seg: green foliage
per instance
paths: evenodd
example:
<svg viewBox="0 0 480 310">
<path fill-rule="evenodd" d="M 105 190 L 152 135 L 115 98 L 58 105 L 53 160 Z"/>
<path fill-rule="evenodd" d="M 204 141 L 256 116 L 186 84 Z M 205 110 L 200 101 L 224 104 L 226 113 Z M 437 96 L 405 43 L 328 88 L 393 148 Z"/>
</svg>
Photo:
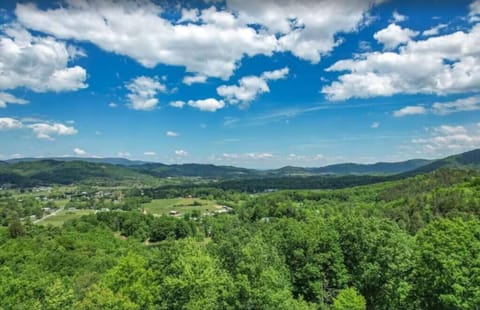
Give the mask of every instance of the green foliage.
<svg viewBox="0 0 480 310">
<path fill-rule="evenodd" d="M 17 238 L 23 236 L 25 233 L 25 229 L 22 223 L 18 219 L 16 220 L 12 220 L 9 225 L 8 228 L 9 234 L 11 238 Z"/>
<path fill-rule="evenodd" d="M 162 309 L 226 309 L 231 308 L 229 304 L 232 297 L 233 283 L 231 278 L 220 266 L 217 260 L 208 255 L 203 246 L 198 244 L 193 239 L 187 239 L 173 244 L 167 244 L 163 246 L 159 254 L 159 259 L 153 266 L 156 271 L 156 278 L 161 289 L 156 301 Z"/>
<path fill-rule="evenodd" d="M 333 305 L 333 310 L 366 310 L 366 304 L 365 300 L 362 295 L 361 295 L 353 288 L 348 288 L 340 291 L 334 300 Z"/>
<path fill-rule="evenodd" d="M 433 309 L 475 309 L 480 303 L 480 221 L 476 220 L 466 221 L 460 219 L 446 220 L 435 221 L 419 232 L 416 242 L 416 256 L 414 269 L 412 277 L 412 298 L 420 308 Z"/>
<path fill-rule="evenodd" d="M 333 190 L 291 190 L 251 195 L 218 188 L 185 186 L 118 190 L 124 199 L 115 211 L 93 213 L 67 221 L 59 227 L 35 225 L 28 221 L 18 219 L 42 206 L 29 192 L 0 194 L 0 217 L 4 225 L 0 229 L 0 308 L 5 309 L 374 309 L 475 309 L 480 303 L 480 207 L 479 172 L 463 170 L 439 170 L 430 174 L 365 186 Z M 233 207 L 233 213 L 210 216 L 199 214 L 188 217 L 155 216 L 141 213 L 141 206 L 155 199 L 189 197 L 189 202 L 219 201 Z M 97 192 L 96 188 L 82 187 L 76 191 Z M 85 203 L 86 199 L 77 196 L 72 203 Z M 58 163 L 43 163 L 48 170 Z"/>
</svg>

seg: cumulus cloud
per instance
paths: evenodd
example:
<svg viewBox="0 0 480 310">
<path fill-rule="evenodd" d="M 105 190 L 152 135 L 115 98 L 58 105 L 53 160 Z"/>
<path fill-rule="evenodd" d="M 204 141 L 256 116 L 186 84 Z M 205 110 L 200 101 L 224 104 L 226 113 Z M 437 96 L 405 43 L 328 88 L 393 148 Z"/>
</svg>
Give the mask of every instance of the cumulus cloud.
<svg viewBox="0 0 480 310">
<path fill-rule="evenodd" d="M 272 153 L 264 152 L 262 153 L 240 153 L 242 154 L 234 153 L 224 153 L 223 152 L 222 157 L 226 159 L 269 159 L 273 157 L 274 157 Z"/>
<path fill-rule="evenodd" d="M 145 154 L 143 155 L 148 156 L 156 156 L 156 153 L 152 151 L 148 151 L 143 153 Z"/>
<path fill-rule="evenodd" d="M 267 83 L 270 80 L 285 79 L 289 72 L 289 68 L 286 67 L 278 70 L 264 72 L 261 76 L 247 76 L 240 79 L 237 85 L 222 85 L 217 88 L 217 93 L 224 98 L 231 104 L 235 104 L 239 103 L 244 106 L 248 106 L 260 94 L 271 91 Z"/>
<path fill-rule="evenodd" d="M 416 41 L 411 40 L 404 46 L 400 47 L 398 52 L 374 52 L 362 54 L 353 59 L 342 60 L 338 61 L 328 68 L 329 72 L 347 72 L 340 74 L 337 81 L 323 87 L 322 91 L 329 100 L 345 100 L 353 97 L 364 98 L 379 96 L 389 96 L 397 94 L 416 94 L 420 93 L 441 95 L 466 92 L 480 91 L 480 38 L 480 24 L 476 24 L 470 31 L 459 31 L 449 34 Z"/>
<path fill-rule="evenodd" d="M 52 136 L 60 136 L 75 135 L 78 131 L 74 127 L 65 125 L 60 123 L 35 123 L 26 126 L 31 129 L 36 136 L 36 137 L 40 139 L 55 140 Z"/>
<path fill-rule="evenodd" d="M 167 131 L 166 134 L 166 136 L 171 137 L 175 137 L 179 135 L 177 132 L 171 131 Z"/>
<path fill-rule="evenodd" d="M 202 111 L 214 112 L 219 109 L 221 109 L 225 106 L 225 102 L 222 100 L 218 100 L 214 98 L 207 98 L 209 99 L 194 100 L 190 100 L 186 103 L 190 106 L 198 109 Z"/>
<path fill-rule="evenodd" d="M 22 122 L 18 120 L 11 118 L 7 117 L 4 117 L 0 118 L 0 130 L 9 130 L 22 128 L 23 126 Z"/>
<path fill-rule="evenodd" d="M 380 124 L 377 122 L 373 122 L 370 127 L 374 129 L 379 128 Z"/>
<path fill-rule="evenodd" d="M 184 101 L 178 100 L 177 101 L 173 101 L 169 103 L 170 106 L 178 108 L 183 108 L 186 103 Z"/>
<path fill-rule="evenodd" d="M 117 108 L 118 106 L 116 103 L 112 102 L 111 102 L 107 105 L 111 108 Z"/>
<path fill-rule="evenodd" d="M 407 20 L 408 19 L 407 16 L 403 15 L 399 13 L 397 12 L 399 11 L 394 11 L 393 14 L 393 21 L 398 22 L 402 22 Z"/>
<path fill-rule="evenodd" d="M 0 76 L 0 89 L 14 89 L 20 87 L 28 88 L 36 92 L 54 91 L 56 92 L 77 90 L 88 87 L 85 83 L 87 75 L 85 69 L 79 66 L 69 66 L 69 63 L 77 57 L 83 55 L 83 52 L 51 37 L 46 37 L 34 36 L 29 32 L 17 24 L 3 26 L 0 29 L 0 66 L 2 73 Z"/>
<path fill-rule="evenodd" d="M 471 23 L 472 22 L 476 22 L 480 21 L 480 0 L 474 0 L 470 5 L 470 10 L 469 15 Z"/>
<path fill-rule="evenodd" d="M 397 117 L 401 117 L 409 115 L 414 115 L 425 114 L 427 113 L 427 109 L 425 107 L 421 106 L 407 106 L 405 107 L 393 112 L 394 116 Z"/>
<path fill-rule="evenodd" d="M 421 151 L 425 153 L 438 156 L 440 154 L 449 154 L 462 152 L 480 147 L 480 135 L 479 128 L 472 129 L 468 129 L 463 126 L 458 126 L 442 125 L 431 131 L 433 135 L 423 138 L 412 139 L 412 143 L 419 146 Z"/>
<path fill-rule="evenodd" d="M 166 86 L 158 81 L 157 77 L 152 78 L 144 76 L 140 76 L 132 80 L 126 87 L 130 91 L 127 95 L 128 102 L 130 107 L 135 110 L 144 110 L 146 111 L 154 109 L 158 105 L 158 100 L 156 97 L 159 92 L 166 92 Z"/>
<path fill-rule="evenodd" d="M 237 23 L 234 15 L 229 12 L 218 12 L 212 7 L 201 12 L 201 23 L 185 23 L 177 24 L 160 16 L 164 8 L 148 1 L 131 2 L 125 1 L 116 2 L 110 1 L 69 1 L 65 7 L 43 10 L 32 4 L 17 4 L 15 12 L 19 21 L 28 28 L 51 34 L 59 38 L 90 42 L 107 51 L 131 57 L 146 67 L 152 68 L 161 63 L 169 65 L 185 66 L 187 71 L 215 77 L 228 78 L 244 55 L 252 56 L 260 54 L 271 55 L 277 48 L 277 41 L 274 35 L 258 32 L 251 27 Z M 194 15 L 190 14 L 189 20 Z"/>
<path fill-rule="evenodd" d="M 395 117 L 401 117 L 409 115 L 421 114 L 425 114 L 430 113 L 440 115 L 445 115 L 453 113 L 468 111 L 475 111 L 480 110 L 480 95 L 470 96 L 471 97 L 462 98 L 451 101 L 441 102 L 437 102 L 433 103 L 431 107 L 427 108 L 423 106 L 407 106 L 401 109 L 393 112 Z"/>
<path fill-rule="evenodd" d="M 74 150 L 73 150 L 75 155 L 79 156 L 83 156 L 87 155 L 87 152 L 85 150 L 78 148 L 74 148 Z"/>
<path fill-rule="evenodd" d="M 188 156 L 188 152 L 185 151 L 185 150 L 179 149 L 181 150 L 175 150 L 174 152 L 176 156 L 180 157 L 184 157 Z"/>
<path fill-rule="evenodd" d="M 296 1 L 285 1 L 267 0 L 259 2 L 255 0 L 227 0 L 221 12 L 213 6 L 202 10 L 179 8 L 181 17 L 176 21 L 163 18 L 164 8 L 147 0 L 138 2 L 122 1 L 93 1 L 81 0 L 70 1 L 58 8 L 44 10 L 33 4 L 17 4 L 15 12 L 18 19 L 25 27 L 53 35 L 59 38 L 90 42 L 107 51 L 131 57 L 146 67 L 153 67 L 160 63 L 169 65 L 184 66 L 187 72 L 196 73 L 210 77 L 229 78 L 244 56 L 265 55 L 269 56 L 276 52 L 287 51 L 302 59 L 316 63 L 343 41 L 337 37 L 338 33 L 346 33 L 356 31 L 368 18 L 368 10 L 382 0 Z"/>
<path fill-rule="evenodd" d="M 132 155 L 128 152 L 122 151 L 123 152 L 118 152 L 117 155 L 119 157 L 128 157 Z"/>
<path fill-rule="evenodd" d="M 385 49 L 394 49 L 398 46 L 405 43 L 410 42 L 411 38 L 416 36 L 420 33 L 407 28 L 403 28 L 395 24 L 390 24 L 388 27 L 379 31 L 374 34 L 374 38 L 380 43 L 384 45 Z"/>
<path fill-rule="evenodd" d="M 465 98 L 458 99 L 453 101 L 443 102 L 437 102 L 432 105 L 432 111 L 437 114 L 444 115 L 464 111 L 471 111 L 480 110 L 480 95 L 476 95 L 478 96 L 473 96 Z"/>
<path fill-rule="evenodd" d="M 336 38 L 336 34 L 356 31 L 359 25 L 368 21 L 368 9 L 382 1 L 359 0 L 351 1 L 346 0 L 330 1 L 321 0 L 317 1 L 308 0 L 300 1 L 288 1 L 266 0 L 262 1 L 252 0 L 226 0 L 227 7 L 238 13 L 238 19 L 244 24 L 258 24 L 264 26 L 266 33 L 279 35 L 278 41 L 279 49 L 283 51 L 289 51 L 294 55 L 302 59 L 315 63 L 319 62 L 322 56 L 331 52 L 342 40 Z"/>
<path fill-rule="evenodd" d="M 8 105 L 6 104 L 21 104 L 21 105 L 29 103 L 27 102 L 29 101 L 19 98 L 16 97 L 11 94 L 4 92 L 0 92 L 0 108 L 4 108 Z"/>
<path fill-rule="evenodd" d="M 20 129 L 25 128 L 30 130 L 34 133 L 37 138 L 41 139 L 54 140 L 53 136 L 59 136 L 74 135 L 78 132 L 73 126 L 69 126 L 59 123 L 40 122 L 40 120 L 27 118 L 20 120 L 8 117 L 0 118 L 0 130 L 7 130 Z"/>
<path fill-rule="evenodd" d="M 438 24 L 438 25 L 431 28 L 422 32 L 422 36 L 435 36 L 439 34 L 441 30 L 447 28 L 448 26 L 448 24 Z"/>
<path fill-rule="evenodd" d="M 186 76 L 184 77 L 182 82 L 187 85 L 191 85 L 195 83 L 205 83 L 207 79 L 208 78 L 204 75 L 194 75 L 192 76 Z"/>
</svg>

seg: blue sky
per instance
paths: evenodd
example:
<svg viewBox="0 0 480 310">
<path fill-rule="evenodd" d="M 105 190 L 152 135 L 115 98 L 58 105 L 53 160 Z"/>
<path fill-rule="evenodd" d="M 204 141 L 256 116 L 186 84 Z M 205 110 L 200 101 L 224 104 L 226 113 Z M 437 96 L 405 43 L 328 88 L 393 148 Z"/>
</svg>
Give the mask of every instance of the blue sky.
<svg viewBox="0 0 480 310">
<path fill-rule="evenodd" d="M 426 1 L 420 2 L 359 0 L 353 1 L 256 1 L 250 0 L 204 1 L 120 1 L 114 5 L 106 1 L 73 1 L 55 2 L 2 1 L 0 7 L 0 160 L 15 157 L 87 156 L 116 157 L 173 163 L 198 162 L 261 168 L 279 167 L 284 165 L 319 166 L 340 162 L 360 162 L 395 161 L 413 158 L 436 158 L 480 147 L 480 1 Z"/>
</svg>

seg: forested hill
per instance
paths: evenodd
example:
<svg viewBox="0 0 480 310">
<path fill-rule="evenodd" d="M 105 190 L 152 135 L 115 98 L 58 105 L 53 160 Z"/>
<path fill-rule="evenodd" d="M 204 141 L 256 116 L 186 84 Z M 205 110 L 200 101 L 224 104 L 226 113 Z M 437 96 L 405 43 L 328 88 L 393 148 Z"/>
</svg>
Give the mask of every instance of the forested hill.
<svg viewBox="0 0 480 310">
<path fill-rule="evenodd" d="M 440 159 L 418 168 L 405 173 L 406 176 L 411 176 L 419 174 L 431 172 L 436 170 L 440 168 L 463 168 L 480 169 L 480 149 L 476 149 L 474 150 Z"/>
<path fill-rule="evenodd" d="M 307 171 L 317 174 L 322 173 L 345 174 L 394 174 L 401 173 L 413 170 L 431 163 L 431 160 L 419 159 L 413 159 L 408 161 L 398 162 L 380 162 L 372 164 L 358 164 L 352 163 L 338 164 L 317 168 L 307 168 Z"/>
<path fill-rule="evenodd" d="M 41 158 L 27 157 L 25 158 L 16 158 L 5 161 L 5 163 L 9 163 L 13 164 L 17 163 L 47 160 L 52 160 L 64 162 L 79 161 L 94 163 L 99 163 L 115 165 L 130 166 L 134 166 L 143 165 L 151 162 L 136 160 L 130 160 L 125 158 L 115 157 L 107 157 L 103 158 L 91 157 L 63 157 Z"/>
<path fill-rule="evenodd" d="M 395 163 L 357 164 L 352 163 L 332 165 L 319 168 L 286 167 L 273 170 L 259 170 L 242 168 L 230 166 L 221 166 L 202 164 L 185 164 L 169 165 L 158 163 L 148 163 L 118 159 L 88 159 L 74 160 L 70 157 L 66 160 L 50 159 L 18 159 L 0 163 L 0 185 L 7 184 L 23 187 L 52 184 L 93 183 L 98 184 L 103 182 L 112 184 L 119 183 L 130 184 L 135 183 L 152 184 L 169 177 L 192 177 L 210 180 L 255 180 L 269 180 L 268 188 L 283 188 L 274 185 L 281 179 L 283 184 L 291 183 L 300 184 L 296 188 L 302 188 L 301 183 L 305 181 L 307 176 L 309 182 L 319 182 L 323 184 L 334 184 L 337 179 L 349 186 L 372 183 L 385 180 L 387 175 L 397 175 L 393 178 L 400 178 L 430 172 L 443 167 L 460 168 L 480 168 L 480 151 L 479 149 L 433 161 L 418 159 Z M 378 178 L 370 177 L 362 177 L 362 175 L 378 176 Z M 287 177 L 292 181 L 284 182 Z M 328 178 L 328 182 L 324 182 L 323 178 Z M 355 178 L 347 177 L 354 174 Z"/>
</svg>

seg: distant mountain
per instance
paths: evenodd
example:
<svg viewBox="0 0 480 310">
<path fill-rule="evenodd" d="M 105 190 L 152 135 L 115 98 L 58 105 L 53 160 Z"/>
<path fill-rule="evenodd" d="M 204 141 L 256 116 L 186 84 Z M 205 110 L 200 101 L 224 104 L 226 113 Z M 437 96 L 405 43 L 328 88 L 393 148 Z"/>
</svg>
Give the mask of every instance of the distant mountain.
<svg viewBox="0 0 480 310">
<path fill-rule="evenodd" d="M 358 164 L 352 163 L 336 164 L 318 168 L 306 168 L 306 170 L 312 173 L 317 174 L 367 174 L 371 175 L 386 174 L 396 174 L 405 172 L 413 170 L 431 163 L 433 160 L 417 159 L 410 160 L 399 162 L 380 162 L 372 164 Z"/>
<path fill-rule="evenodd" d="M 236 180 L 253 179 L 252 184 L 272 179 L 291 176 L 306 177 L 342 176 L 355 175 L 359 178 L 366 175 L 387 176 L 396 179 L 429 172 L 445 167 L 456 168 L 480 168 L 480 149 L 475 150 L 433 161 L 420 159 L 389 163 L 383 162 L 372 164 L 357 164 L 351 163 L 339 164 L 316 168 L 307 168 L 288 166 L 279 169 L 267 170 L 259 170 L 242 168 L 230 166 L 219 166 L 208 164 L 180 164 L 168 165 L 160 163 L 152 163 L 116 158 L 65 158 L 48 159 L 28 158 L 10 160 L 0 163 L 0 185 L 8 183 L 20 186 L 32 186 L 46 184 L 69 184 L 80 183 L 113 184 L 119 183 L 126 184 L 138 183 L 147 184 L 158 184 L 159 179 L 167 177 L 197 177 L 207 179 L 224 180 Z M 341 182 L 329 180 L 329 184 L 333 182 Z"/>
<path fill-rule="evenodd" d="M 159 163 L 151 163 L 133 167 L 136 171 L 157 177 L 177 177 L 181 176 L 190 177 L 217 178 L 233 178 L 249 176 L 255 176 L 260 174 L 260 171 L 249 169 L 230 166 L 218 166 L 210 164 L 181 164 L 167 165 Z"/>
<path fill-rule="evenodd" d="M 442 159 L 436 160 L 428 164 L 413 170 L 406 172 L 405 174 L 406 176 L 432 172 L 433 171 L 442 168 L 471 168 L 476 169 L 480 168 L 480 149 L 476 149 L 471 151 L 447 157 Z"/>
<path fill-rule="evenodd" d="M 50 158 L 20 158 L 10 159 L 5 162 L 11 163 L 28 162 L 46 160 L 51 160 L 67 162 L 72 161 L 80 161 L 94 163 L 102 163 L 114 165 L 131 166 L 143 165 L 151 162 L 136 160 L 131 160 L 123 158 L 117 158 L 113 157 L 111 158 L 77 157 L 54 157 Z"/>
<path fill-rule="evenodd" d="M 11 163 L 5 166 L 0 164 L 0 183 L 10 183 L 25 186 L 29 186 L 45 184 L 69 184 L 81 182 L 108 182 L 112 183 L 129 181 L 130 182 L 141 182 L 146 183 L 155 181 L 154 177 L 140 173 L 126 166 L 114 165 L 103 163 L 95 163 L 83 161 L 60 161 L 51 159 L 41 160 L 37 160 L 33 161 L 22 161 Z"/>
</svg>

